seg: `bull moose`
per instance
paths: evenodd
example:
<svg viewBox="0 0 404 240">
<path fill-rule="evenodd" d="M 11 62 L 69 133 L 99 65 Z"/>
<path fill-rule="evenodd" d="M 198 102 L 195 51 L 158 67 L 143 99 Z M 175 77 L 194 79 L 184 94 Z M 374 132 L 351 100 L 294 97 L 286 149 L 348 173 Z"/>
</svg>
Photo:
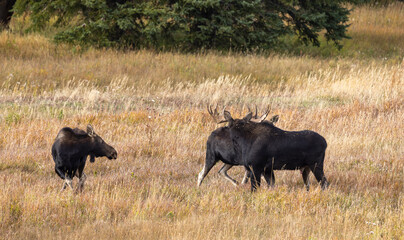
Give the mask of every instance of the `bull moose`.
<svg viewBox="0 0 404 240">
<path fill-rule="evenodd" d="M 307 130 L 301 131 L 286 131 L 266 122 L 257 123 L 252 121 L 252 113 L 247 114 L 243 119 L 233 119 L 229 111 L 224 110 L 224 116 L 225 120 L 228 124 L 229 132 L 235 148 L 236 155 L 241 157 L 237 160 L 252 171 L 251 184 L 251 191 L 255 191 L 260 185 L 261 177 L 262 173 L 266 179 L 269 175 L 273 175 L 273 170 L 293 170 L 300 169 L 307 189 L 309 191 L 309 186 L 308 177 L 311 170 L 323 189 L 327 188 L 329 184 L 324 174 L 323 166 L 327 144 L 325 138 L 315 132 Z"/>
<path fill-rule="evenodd" d="M 234 166 L 240 165 L 244 165 L 238 161 L 236 153 L 234 149 L 233 143 L 230 137 L 230 132 L 228 127 L 220 127 L 212 132 L 207 141 L 206 158 L 204 167 L 198 176 L 198 186 L 202 185 L 202 182 L 211 169 L 220 159 L 224 164 L 219 171 L 219 174 L 229 181 L 235 186 L 238 185 L 237 181 L 230 177 L 227 173 L 228 170 Z M 220 120 L 219 112 L 217 110 L 217 105 L 214 110 L 208 105 L 208 111 L 212 118 L 215 122 L 220 123 L 225 122 L 224 120 Z M 252 117 L 251 121 L 256 122 L 261 122 L 265 120 L 269 113 L 269 109 L 260 117 L 258 119 L 257 106 L 255 112 L 255 116 Z M 250 173 L 249 169 L 246 169 L 244 177 L 242 181 L 243 184 L 247 183 Z M 280 116 L 275 115 L 269 121 L 265 121 L 269 124 L 273 124 L 277 122 Z M 273 184 L 274 180 L 271 179 L 267 184 Z M 275 175 L 271 174 L 272 178 Z"/>
<path fill-rule="evenodd" d="M 117 151 L 111 146 L 104 142 L 104 140 L 98 135 L 95 132 L 91 125 L 87 125 L 87 132 L 77 128 L 73 129 L 66 127 L 62 128 L 59 132 L 52 147 L 52 156 L 55 163 L 55 171 L 64 182 L 62 189 L 63 191 L 68 186 L 73 190 L 72 180 L 75 175 L 79 178 L 78 191 L 82 191 L 86 177 L 83 171 L 86 163 L 87 156 L 90 156 L 90 161 L 94 162 L 96 157 L 102 157 L 104 156 L 111 160 L 117 158 Z"/>
</svg>

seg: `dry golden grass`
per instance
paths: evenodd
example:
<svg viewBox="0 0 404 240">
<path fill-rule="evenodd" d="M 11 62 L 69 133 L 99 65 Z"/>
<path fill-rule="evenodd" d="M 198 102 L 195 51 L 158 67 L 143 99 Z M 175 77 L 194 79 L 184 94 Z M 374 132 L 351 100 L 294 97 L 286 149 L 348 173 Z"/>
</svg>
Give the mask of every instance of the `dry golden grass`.
<svg viewBox="0 0 404 240">
<path fill-rule="evenodd" d="M 404 10 L 404 4 L 398 2 L 393 4 L 388 7 L 382 7 L 376 8 L 369 6 L 365 6 L 354 8 L 354 11 L 350 20 L 352 25 L 350 29 L 351 32 L 358 32 L 358 35 L 367 36 L 371 32 L 387 38 L 391 36 L 389 43 L 394 39 L 394 36 L 402 36 L 404 33 L 402 26 L 404 24 L 404 20 L 402 17 Z M 371 33 L 370 37 L 373 35 Z M 403 43 L 400 41 L 401 45 Z"/>
<path fill-rule="evenodd" d="M 404 120 L 404 62 L 387 62 L 381 59 L 369 59 L 362 61 L 351 59 L 319 59 L 306 57 L 222 55 L 212 54 L 187 55 L 174 53 L 153 53 L 148 51 L 128 52 L 93 50 L 78 54 L 63 46 L 55 46 L 39 35 L 19 36 L 3 32 L 0 36 L 0 178 L 0 237 L 7 239 L 96 239 L 377 239 L 403 239 L 404 233 Z M 318 132 L 326 138 L 329 145 L 325 161 L 325 173 L 331 184 L 328 190 L 322 192 L 311 174 L 312 189 L 306 193 L 299 171 L 276 171 L 276 188 L 263 187 L 251 195 L 248 186 L 234 187 L 218 175 L 219 165 L 211 171 L 200 188 L 196 188 L 197 174 L 202 168 L 205 156 L 205 145 L 208 135 L 218 126 L 212 122 L 205 108 L 207 103 L 221 103 L 237 116 L 245 115 L 248 106 L 256 105 L 262 109 L 269 105 L 273 114 L 280 114 L 279 127 L 289 130 L 311 129 Z M 55 174 L 50 149 L 58 130 L 65 126 L 85 128 L 88 123 L 92 124 L 97 132 L 118 151 L 118 160 L 97 159 L 94 164 L 88 163 L 85 170 L 88 176 L 84 192 L 78 195 L 70 191 L 59 192 L 63 182 Z M 244 171 L 240 167 L 230 170 L 229 174 L 240 180 Z"/>
<path fill-rule="evenodd" d="M 321 43 L 320 47 L 306 46 L 297 43 L 297 38 L 286 37 L 285 40 L 287 42 L 285 52 L 302 55 L 306 55 L 316 57 L 346 57 L 364 60 L 365 61 L 370 58 L 382 60 L 387 62 L 398 63 L 403 61 L 404 51 L 404 3 L 398 1 L 386 7 L 356 6 L 347 6 L 352 10 L 349 19 L 349 26 L 347 34 L 352 39 L 345 39 L 340 42 L 344 46 L 340 51 L 332 42 L 327 42 L 323 36 L 319 38 Z"/>
<path fill-rule="evenodd" d="M 381 58 L 394 56 L 395 54 L 400 53 L 402 58 L 404 51 L 404 3 L 397 2 L 387 7 L 374 8 L 369 6 L 364 6 L 355 8 L 350 19 L 351 26 L 349 30 L 349 34 L 352 38 L 352 42 L 347 45 L 353 45 L 351 49 L 362 50 L 362 52 L 358 52 L 357 56 L 363 55 L 363 54 Z"/>
</svg>

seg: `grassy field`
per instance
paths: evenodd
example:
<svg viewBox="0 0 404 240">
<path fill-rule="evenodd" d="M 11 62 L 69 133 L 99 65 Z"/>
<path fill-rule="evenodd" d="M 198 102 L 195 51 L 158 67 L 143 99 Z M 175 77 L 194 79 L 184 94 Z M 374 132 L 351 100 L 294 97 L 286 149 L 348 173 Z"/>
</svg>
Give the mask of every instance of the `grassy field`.
<svg viewBox="0 0 404 240">
<path fill-rule="evenodd" d="M 346 39 L 342 41 L 344 48 L 340 51 L 334 46 L 332 42 L 327 43 L 322 37 L 322 45 L 318 47 L 302 46 L 297 44 L 296 39 L 286 39 L 288 44 L 286 48 L 288 53 L 301 54 L 312 56 L 338 57 L 341 56 L 364 60 L 368 58 L 375 58 L 389 60 L 400 61 L 404 55 L 404 43 L 403 39 L 404 33 L 404 28 L 402 27 L 404 23 L 403 17 L 404 7 L 404 3 L 396 3 L 386 7 L 355 6 L 349 8 L 353 10 L 350 18 L 348 34 L 352 39 Z"/>
<path fill-rule="evenodd" d="M 79 53 L 66 46 L 56 46 L 40 35 L 21 35 L 5 32 L 0 33 L 0 220 L 0 237 L 6 239 L 264 239 L 404 239 L 404 58 L 404 31 L 404 8 L 402 4 L 378 9 L 364 7 L 354 10 L 350 35 L 354 38 L 346 42 L 348 47 L 337 57 L 329 58 L 304 56 L 269 55 L 156 53 L 149 51 L 125 52 L 92 49 Z M 262 110 L 270 105 L 272 114 L 280 114 L 278 126 L 287 130 L 312 129 L 325 137 L 328 143 L 324 171 L 331 185 L 328 190 L 322 192 L 311 174 L 311 191 L 305 190 L 299 171 L 276 171 L 276 187 L 272 189 L 264 186 L 252 195 L 248 186 L 234 187 L 218 175 L 219 164 L 212 169 L 200 188 L 196 187 L 198 173 L 203 167 L 207 137 L 217 126 L 206 112 L 206 105 L 217 103 L 228 108 L 237 118 L 245 115 L 248 107 L 257 106 Z M 92 164 L 88 162 L 85 171 L 88 176 L 84 192 L 78 195 L 68 190 L 61 193 L 62 181 L 55 173 L 50 151 L 54 139 L 60 128 L 65 126 L 85 128 L 88 123 L 92 124 L 96 132 L 119 152 L 116 162 L 102 157 Z M 228 173 L 241 181 L 244 169 L 235 167 Z M 382 11 L 391 22 L 381 23 Z M 364 49 L 368 51 L 362 58 L 357 54 Z M 366 45 L 358 45 L 360 37 Z"/>
</svg>

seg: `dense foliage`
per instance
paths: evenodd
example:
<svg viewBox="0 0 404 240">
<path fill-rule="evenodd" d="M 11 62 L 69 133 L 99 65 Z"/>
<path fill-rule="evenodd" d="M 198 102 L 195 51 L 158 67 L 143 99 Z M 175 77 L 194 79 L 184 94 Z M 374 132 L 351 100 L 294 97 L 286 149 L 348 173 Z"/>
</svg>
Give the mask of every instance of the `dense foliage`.
<svg viewBox="0 0 404 240">
<path fill-rule="evenodd" d="M 22 13 L 29 10 L 32 23 L 31 30 L 38 30 L 49 24 L 59 27 L 55 37 L 57 41 L 83 45 L 91 45 L 99 47 L 110 47 L 168 49 L 194 50 L 199 49 L 234 49 L 239 50 L 274 47 L 282 35 L 295 34 L 305 43 L 310 43 L 319 46 L 318 36 L 322 30 L 327 41 L 332 40 L 338 47 L 341 39 L 349 37 L 346 34 L 349 11 L 342 5 L 343 1 L 322 0 L 317 1 L 295 0 L 180 0 L 152 1 L 134 0 L 130 1 L 92 0 L 18 0 L 15 9 L 16 13 Z"/>
</svg>

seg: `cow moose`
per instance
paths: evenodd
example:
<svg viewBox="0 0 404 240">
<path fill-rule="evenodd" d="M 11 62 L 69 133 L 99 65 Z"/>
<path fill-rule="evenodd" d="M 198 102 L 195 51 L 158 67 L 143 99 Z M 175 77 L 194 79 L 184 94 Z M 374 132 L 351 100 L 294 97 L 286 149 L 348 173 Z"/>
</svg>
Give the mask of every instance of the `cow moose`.
<svg viewBox="0 0 404 240">
<path fill-rule="evenodd" d="M 73 176 L 78 176 L 79 180 L 77 191 L 82 191 L 86 177 L 85 173 L 83 172 L 86 162 L 87 156 L 90 156 L 90 162 L 94 162 L 96 157 L 102 157 L 104 156 L 111 160 L 117 158 L 117 151 L 111 146 L 104 142 L 104 140 L 98 135 L 95 132 L 91 125 L 87 125 L 87 132 L 77 128 L 73 129 L 65 127 L 60 130 L 52 146 L 52 156 L 55 163 L 55 171 L 64 182 L 62 189 L 63 191 L 68 186 L 73 190 L 72 182 Z"/>
<path fill-rule="evenodd" d="M 227 173 L 228 170 L 234 166 L 243 165 L 242 163 L 238 161 L 230 135 L 229 128 L 227 127 L 220 127 L 211 133 L 207 141 L 207 146 L 205 163 L 204 167 L 198 176 L 198 186 L 200 186 L 203 180 L 212 168 L 220 159 L 224 164 L 219 171 L 219 174 L 229 181 L 235 186 L 238 185 L 237 181 L 230 177 Z M 217 105 L 214 110 L 208 105 L 208 111 L 214 121 L 221 124 L 224 120 L 220 120 L 219 112 L 217 110 Z M 264 121 L 270 111 L 268 110 L 258 119 L 257 107 L 255 110 L 255 116 L 250 120 L 257 123 Z M 250 173 L 249 169 L 246 169 L 245 174 L 243 178 L 242 183 L 243 184 L 247 183 Z M 276 115 L 268 121 L 268 124 L 273 124 L 277 122 L 280 116 Z"/>
<path fill-rule="evenodd" d="M 224 116 L 225 120 L 228 124 L 229 133 L 235 147 L 236 155 L 239 155 L 244 166 L 252 171 L 251 184 L 251 191 L 255 191 L 260 185 L 261 177 L 262 173 L 266 179 L 268 175 L 273 175 L 273 170 L 292 170 L 301 169 L 303 180 L 307 190 L 309 190 L 309 186 L 308 177 L 311 170 L 323 189 L 327 188 L 329 184 L 324 174 L 323 166 L 327 144 L 325 138 L 315 132 L 307 130 L 301 131 L 285 131 L 266 122 L 257 123 L 252 121 L 252 113 L 247 114 L 243 119 L 233 119 L 230 112 L 224 110 Z"/>
</svg>

